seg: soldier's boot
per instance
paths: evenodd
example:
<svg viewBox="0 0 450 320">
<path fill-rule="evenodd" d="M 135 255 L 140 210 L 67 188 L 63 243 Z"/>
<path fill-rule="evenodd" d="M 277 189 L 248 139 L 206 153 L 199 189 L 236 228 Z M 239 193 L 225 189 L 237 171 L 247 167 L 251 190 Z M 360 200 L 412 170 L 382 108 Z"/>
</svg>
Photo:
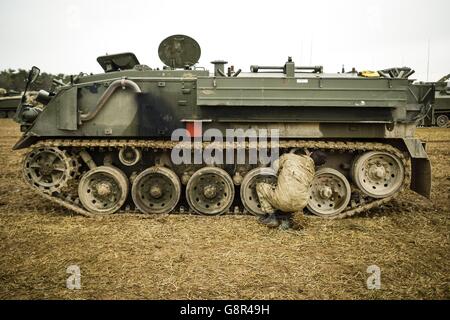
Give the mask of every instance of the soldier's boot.
<svg viewBox="0 0 450 320">
<path fill-rule="evenodd" d="M 263 225 L 267 219 L 268 219 L 270 215 L 268 214 L 263 214 L 265 215 L 261 215 L 258 219 L 258 222 L 262 223 Z"/>
<path fill-rule="evenodd" d="M 293 225 L 291 220 L 291 216 L 292 215 L 288 214 L 286 215 L 279 216 L 280 223 L 279 225 L 279 229 L 283 230 L 287 230 L 293 227 L 291 226 Z"/>
<path fill-rule="evenodd" d="M 291 223 L 290 219 L 282 219 L 279 225 L 279 229 L 283 230 L 287 230 L 292 228 L 292 221 Z"/>
<path fill-rule="evenodd" d="M 280 221 L 277 218 L 275 214 L 268 214 L 266 217 L 262 218 L 259 219 L 259 222 L 269 227 L 270 228 L 275 228 L 279 226 L 280 225 Z"/>
</svg>

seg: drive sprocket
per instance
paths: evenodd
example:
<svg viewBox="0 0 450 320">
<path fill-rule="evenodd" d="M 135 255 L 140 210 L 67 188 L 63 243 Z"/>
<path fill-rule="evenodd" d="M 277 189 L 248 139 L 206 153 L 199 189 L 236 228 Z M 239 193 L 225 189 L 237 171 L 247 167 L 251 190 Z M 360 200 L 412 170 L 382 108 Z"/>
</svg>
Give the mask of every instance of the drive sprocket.
<svg viewBox="0 0 450 320">
<path fill-rule="evenodd" d="M 68 185 L 69 181 L 73 179 L 78 173 L 79 164 L 77 158 L 68 154 L 67 150 L 62 150 L 57 147 L 37 147 L 30 151 L 25 157 L 23 163 L 23 177 L 27 183 L 45 193 L 50 194 L 61 193 Z"/>
</svg>

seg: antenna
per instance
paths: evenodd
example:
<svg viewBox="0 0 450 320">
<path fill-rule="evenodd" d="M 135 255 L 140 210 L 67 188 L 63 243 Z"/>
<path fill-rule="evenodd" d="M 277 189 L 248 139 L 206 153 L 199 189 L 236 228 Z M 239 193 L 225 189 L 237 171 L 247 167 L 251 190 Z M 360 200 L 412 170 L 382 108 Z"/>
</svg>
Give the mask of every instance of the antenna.
<svg viewBox="0 0 450 320">
<path fill-rule="evenodd" d="M 430 39 L 428 39 L 428 46 L 427 61 L 427 83 L 429 80 L 429 72 L 430 56 Z"/>
<path fill-rule="evenodd" d="M 300 43 L 300 63 L 304 62 L 303 61 L 303 40 L 301 40 Z"/>
</svg>

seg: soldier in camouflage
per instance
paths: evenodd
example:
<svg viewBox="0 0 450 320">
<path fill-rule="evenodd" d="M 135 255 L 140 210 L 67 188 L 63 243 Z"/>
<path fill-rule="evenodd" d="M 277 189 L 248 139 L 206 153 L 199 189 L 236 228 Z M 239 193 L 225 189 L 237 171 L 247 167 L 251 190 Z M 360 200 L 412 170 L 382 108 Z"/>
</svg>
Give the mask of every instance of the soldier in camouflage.
<svg viewBox="0 0 450 320">
<path fill-rule="evenodd" d="M 279 163 L 277 171 L 278 178 L 276 186 L 266 183 L 259 183 L 256 188 L 261 207 L 266 214 L 260 221 L 262 223 L 272 228 L 279 227 L 282 229 L 288 229 L 292 227 L 292 213 L 301 213 L 308 202 L 310 185 L 314 177 L 315 171 L 315 166 L 319 166 L 325 163 L 326 158 L 323 152 L 317 151 L 311 154 L 307 150 L 305 155 L 298 155 L 294 153 L 283 154 L 279 159 Z"/>
</svg>

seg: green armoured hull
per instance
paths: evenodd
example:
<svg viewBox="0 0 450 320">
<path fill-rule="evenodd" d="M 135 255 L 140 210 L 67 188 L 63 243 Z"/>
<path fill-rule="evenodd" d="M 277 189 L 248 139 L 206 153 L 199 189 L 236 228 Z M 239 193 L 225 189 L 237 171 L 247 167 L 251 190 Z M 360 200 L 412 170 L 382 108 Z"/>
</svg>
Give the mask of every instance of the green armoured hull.
<svg viewBox="0 0 450 320">
<path fill-rule="evenodd" d="M 427 93 L 428 85 L 412 85 L 408 79 L 369 79 L 356 76 L 320 74 L 316 75 L 296 73 L 294 78 L 281 74 L 242 74 L 238 77 L 212 77 L 205 71 L 174 71 L 124 71 L 85 77 L 72 85 L 62 87 L 25 134 L 36 136 L 55 137 L 71 136 L 88 137 L 157 137 L 170 138 L 171 130 L 185 126 L 188 120 L 204 121 L 204 127 L 226 128 L 243 126 L 248 127 L 248 123 L 274 125 L 285 124 L 280 133 L 282 137 L 334 138 L 338 137 L 357 138 L 413 138 L 416 121 L 425 107 L 416 100 Z M 84 122 L 79 114 L 89 114 L 96 110 L 99 98 L 104 94 L 110 84 L 124 78 L 138 85 L 141 91 L 137 93 L 129 90 L 117 90 L 94 119 Z M 140 110 L 147 115 L 158 111 L 158 117 L 153 117 L 139 116 Z M 148 130 L 141 130 L 147 126 L 153 126 Z M 310 127 L 305 132 L 305 125 Z"/>
</svg>

